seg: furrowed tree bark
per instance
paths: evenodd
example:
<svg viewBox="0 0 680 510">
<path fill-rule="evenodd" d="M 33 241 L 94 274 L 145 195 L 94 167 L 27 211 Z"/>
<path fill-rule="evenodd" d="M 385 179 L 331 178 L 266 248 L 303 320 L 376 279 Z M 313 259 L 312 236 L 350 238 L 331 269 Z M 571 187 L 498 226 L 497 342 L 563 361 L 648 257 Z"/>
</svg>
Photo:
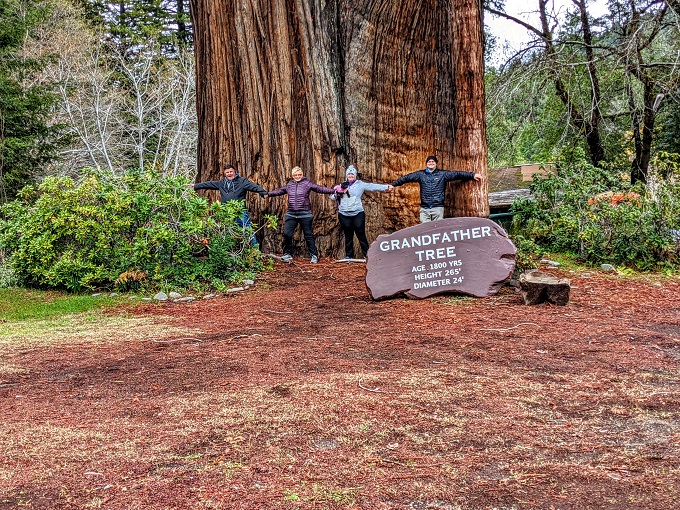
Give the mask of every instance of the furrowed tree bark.
<svg viewBox="0 0 680 510">
<path fill-rule="evenodd" d="M 481 21 L 475 21 L 477 29 L 466 26 L 468 14 L 480 17 L 477 0 L 327 0 L 193 0 L 190 5 L 195 37 L 199 130 L 198 181 L 219 178 L 219 169 L 228 163 L 235 164 L 240 174 L 270 189 L 281 187 L 290 179 L 290 169 L 298 164 L 310 180 L 329 186 L 344 180 L 344 169 L 351 163 L 358 167 L 362 180 L 386 183 L 405 173 L 424 167 L 426 154 L 438 153 L 441 167 L 486 173 L 486 146 L 483 121 L 483 71 L 477 72 L 482 50 Z M 364 196 L 369 242 L 381 233 L 417 223 L 419 196 L 417 185 L 408 185 L 391 192 Z M 314 228 L 320 253 L 339 256 L 343 246 L 335 205 L 327 196 L 312 194 Z M 485 187 L 467 183 L 450 211 L 479 216 L 489 214 Z M 264 214 L 284 215 L 286 208 L 285 197 L 262 200 L 256 197 L 247 204 L 256 222 L 261 222 Z M 277 232 L 266 233 L 262 250 L 279 252 L 282 237 L 282 221 Z M 300 235 L 295 244 L 302 251 L 305 245 Z M 453 51 L 467 51 L 465 55 L 454 56 Z M 461 42 L 466 36 L 476 39 Z"/>
<path fill-rule="evenodd" d="M 451 53 L 455 92 L 454 98 L 455 112 L 457 112 L 453 166 L 457 169 L 487 175 L 487 154 L 486 135 L 483 45 L 477 43 L 483 40 L 482 8 L 478 0 L 459 0 L 453 10 L 453 33 L 458 35 L 454 40 L 454 47 Z M 467 182 L 459 185 L 460 189 L 455 193 L 448 192 L 447 203 L 453 210 L 453 216 L 489 216 L 488 195 L 488 179 L 484 178 L 481 183 Z"/>
</svg>

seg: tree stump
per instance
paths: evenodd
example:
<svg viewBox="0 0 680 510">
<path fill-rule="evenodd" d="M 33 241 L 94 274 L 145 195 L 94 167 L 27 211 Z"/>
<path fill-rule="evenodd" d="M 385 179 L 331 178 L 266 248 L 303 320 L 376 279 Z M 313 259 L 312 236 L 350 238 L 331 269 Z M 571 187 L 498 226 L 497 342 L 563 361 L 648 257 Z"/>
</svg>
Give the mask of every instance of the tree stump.
<svg viewBox="0 0 680 510">
<path fill-rule="evenodd" d="M 519 278 L 521 293 L 525 304 L 532 305 L 548 302 L 556 305 L 563 306 L 568 303 L 570 294 L 570 283 L 568 279 L 564 278 L 558 278 L 549 274 L 535 270 L 524 272 Z"/>
</svg>

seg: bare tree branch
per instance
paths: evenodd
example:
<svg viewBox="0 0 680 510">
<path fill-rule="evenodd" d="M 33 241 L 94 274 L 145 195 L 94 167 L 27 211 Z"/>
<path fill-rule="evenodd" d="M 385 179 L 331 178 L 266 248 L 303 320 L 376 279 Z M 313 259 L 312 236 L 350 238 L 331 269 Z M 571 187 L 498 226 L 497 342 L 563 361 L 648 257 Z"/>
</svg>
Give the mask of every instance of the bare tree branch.
<svg viewBox="0 0 680 510">
<path fill-rule="evenodd" d="M 485 7 L 485 11 L 496 16 L 502 17 L 518 24 L 523 27 L 532 32 L 545 41 L 546 35 L 542 31 L 536 28 L 531 25 L 520 19 L 498 10 L 489 7 Z"/>
</svg>

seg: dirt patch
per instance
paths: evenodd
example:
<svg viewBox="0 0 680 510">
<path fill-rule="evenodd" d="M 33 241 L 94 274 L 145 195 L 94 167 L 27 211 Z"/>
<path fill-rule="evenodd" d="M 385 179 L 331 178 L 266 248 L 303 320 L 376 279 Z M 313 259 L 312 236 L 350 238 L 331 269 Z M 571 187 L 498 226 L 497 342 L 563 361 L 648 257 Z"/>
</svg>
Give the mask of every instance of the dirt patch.
<svg viewBox="0 0 680 510">
<path fill-rule="evenodd" d="M 144 329 L 137 336 L 132 325 L 99 331 L 101 342 L 58 342 L 0 346 L 0 507 L 145 509 L 190 508 L 368 508 L 373 509 L 582 508 L 671 509 L 679 499 L 680 471 L 680 280 L 633 280 L 594 274 L 587 278 L 567 273 L 574 287 L 569 305 L 526 307 L 510 288 L 487 300 L 437 297 L 422 301 L 399 299 L 374 303 L 364 285 L 364 266 L 323 263 L 279 264 L 248 292 L 185 304 L 152 305 L 132 313 L 143 316 Z"/>
</svg>

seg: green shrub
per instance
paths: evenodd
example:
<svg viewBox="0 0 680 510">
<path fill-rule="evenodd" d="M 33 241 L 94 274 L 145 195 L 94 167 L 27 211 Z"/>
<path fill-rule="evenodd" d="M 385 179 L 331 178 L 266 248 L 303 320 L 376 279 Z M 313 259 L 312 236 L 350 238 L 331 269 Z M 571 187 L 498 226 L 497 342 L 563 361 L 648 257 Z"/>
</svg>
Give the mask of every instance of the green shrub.
<svg viewBox="0 0 680 510">
<path fill-rule="evenodd" d="M 89 289 L 117 287 L 125 291 L 141 287 L 182 289 L 209 286 L 219 289 L 240 278 L 253 277 L 255 272 L 263 268 L 258 250 L 250 247 L 251 229 L 243 230 L 236 225 L 236 218 L 243 213 L 243 205 L 236 202 L 210 204 L 191 190 L 188 179 L 181 177 L 166 177 L 133 171 L 116 176 L 99 171 L 91 171 L 79 184 L 66 177 L 47 177 L 37 188 L 25 187 L 19 199 L 0 208 L 0 248 L 9 254 L 9 265 L 24 285 L 78 291 Z"/>
<path fill-rule="evenodd" d="M 678 266 L 678 243 L 673 233 L 680 228 L 680 186 L 671 180 L 660 180 L 653 193 L 642 187 L 633 188 L 626 184 L 625 176 L 610 169 L 595 168 L 585 162 L 560 167 L 559 175 L 551 175 L 544 179 L 536 178 L 531 185 L 532 198 L 517 200 L 513 205 L 513 211 L 517 212 L 510 230 L 510 236 L 520 248 L 520 258 L 524 260 L 545 251 L 574 254 L 578 260 L 592 264 L 608 263 L 625 266 L 640 270 L 649 270 Z"/>
<path fill-rule="evenodd" d="M 18 277 L 10 264 L 8 259 L 5 254 L 3 250 L 0 249 L 0 289 L 5 288 L 15 287 L 19 285 L 20 281 Z"/>
<path fill-rule="evenodd" d="M 543 251 L 540 246 L 535 243 L 532 239 L 526 237 L 522 234 L 512 234 L 512 240 L 517 249 L 515 271 L 519 273 L 531 269 L 536 268 Z"/>
</svg>

